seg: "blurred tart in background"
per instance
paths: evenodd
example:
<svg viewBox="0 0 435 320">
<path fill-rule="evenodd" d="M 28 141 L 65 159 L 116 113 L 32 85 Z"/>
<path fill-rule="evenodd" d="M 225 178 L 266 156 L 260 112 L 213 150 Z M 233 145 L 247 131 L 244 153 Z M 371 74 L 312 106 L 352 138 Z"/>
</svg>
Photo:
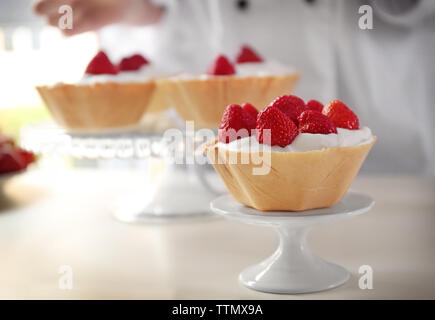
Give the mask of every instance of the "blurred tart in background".
<svg viewBox="0 0 435 320">
<path fill-rule="evenodd" d="M 182 74 L 157 80 L 159 89 L 169 100 L 169 104 L 175 108 L 184 120 L 195 121 L 195 126 L 202 127 L 217 128 L 222 114 L 226 106 L 231 103 L 239 104 L 249 100 L 253 105 L 263 107 L 276 96 L 291 92 L 300 77 L 299 73 L 288 67 L 274 61 L 266 61 L 250 48 L 244 45 L 237 55 L 234 65 L 225 55 L 218 56 L 210 66 L 205 74 L 200 75 Z"/>
<path fill-rule="evenodd" d="M 137 54 L 124 58 L 116 66 L 112 63 L 104 52 L 100 51 L 89 63 L 83 77 L 78 83 L 72 84 L 61 83 L 49 86 L 40 86 L 36 88 L 56 122 L 60 125 L 72 131 L 90 131 L 131 126 L 138 124 L 151 102 L 155 89 L 154 78 L 160 73 L 142 56 Z"/>
</svg>

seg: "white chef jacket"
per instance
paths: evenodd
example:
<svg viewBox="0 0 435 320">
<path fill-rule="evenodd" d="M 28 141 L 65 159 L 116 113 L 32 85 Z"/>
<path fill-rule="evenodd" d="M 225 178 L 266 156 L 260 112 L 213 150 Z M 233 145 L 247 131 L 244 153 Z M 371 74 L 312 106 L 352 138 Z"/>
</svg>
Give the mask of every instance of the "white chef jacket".
<svg viewBox="0 0 435 320">
<path fill-rule="evenodd" d="M 341 99 L 358 114 L 361 124 L 370 127 L 378 139 L 363 168 L 365 172 L 435 175 L 435 68 L 432 60 L 435 53 L 435 0 L 378 0 L 374 1 L 336 0 L 155 0 L 165 5 L 166 11 L 161 21 L 146 32 L 147 43 L 143 43 L 142 50 L 157 64 L 164 65 L 175 71 L 192 72 L 204 72 L 215 56 L 221 52 L 233 57 L 242 44 L 248 44 L 261 53 L 263 57 L 292 66 L 304 75 L 294 92 L 306 100 L 318 99 L 324 103 L 336 98 Z M 364 3 L 372 6 L 374 14 L 373 29 L 361 30 L 358 23 L 361 16 L 358 10 Z M 113 37 L 113 29 L 110 35 L 102 38 L 110 48 L 128 48 L 119 42 L 121 38 L 127 41 L 136 33 L 121 28 L 120 37 Z M 137 46 L 141 34 L 146 34 L 143 30 L 133 37 Z"/>
</svg>

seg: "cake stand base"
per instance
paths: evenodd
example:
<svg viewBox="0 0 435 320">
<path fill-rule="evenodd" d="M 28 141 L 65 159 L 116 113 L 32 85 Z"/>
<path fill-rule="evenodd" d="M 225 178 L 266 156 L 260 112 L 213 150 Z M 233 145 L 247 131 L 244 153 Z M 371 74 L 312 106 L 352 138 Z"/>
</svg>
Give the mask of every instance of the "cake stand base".
<svg viewBox="0 0 435 320">
<path fill-rule="evenodd" d="M 111 207 L 111 211 L 114 217 L 118 220 L 129 223 L 145 223 L 177 221 L 181 219 L 203 217 L 213 215 L 210 209 L 209 204 L 212 199 L 216 197 L 217 193 L 207 188 L 198 177 L 197 168 L 192 165 L 189 166 L 166 163 L 166 165 L 160 181 L 144 187 L 144 189 L 116 200 Z M 205 172 L 201 172 L 200 175 L 205 175 Z"/>
<path fill-rule="evenodd" d="M 255 225 L 275 227 L 279 235 L 279 246 L 273 255 L 258 264 L 247 268 L 240 274 L 239 279 L 246 287 L 262 292 L 286 294 L 308 293 L 330 289 L 345 283 L 349 278 L 349 272 L 342 267 L 328 262 L 312 254 L 308 244 L 307 237 L 309 231 L 313 226 L 332 222 L 339 219 L 367 212 L 373 206 L 374 202 L 372 198 L 360 193 L 350 192 L 334 207 L 297 212 L 263 212 L 243 206 L 237 202 L 229 195 L 222 196 L 211 202 L 211 210 L 229 219 Z"/>
</svg>

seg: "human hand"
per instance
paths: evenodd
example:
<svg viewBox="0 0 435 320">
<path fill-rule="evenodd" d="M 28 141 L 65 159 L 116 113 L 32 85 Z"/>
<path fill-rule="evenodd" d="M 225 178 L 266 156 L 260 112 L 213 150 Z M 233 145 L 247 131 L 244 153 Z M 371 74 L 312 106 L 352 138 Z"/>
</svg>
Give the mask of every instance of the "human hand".
<svg viewBox="0 0 435 320">
<path fill-rule="evenodd" d="M 62 29 L 61 31 L 66 35 L 73 35 L 88 31 L 96 30 L 108 24 L 123 22 L 123 23 L 139 25 L 152 24 L 158 22 L 163 12 L 164 8 L 155 5 L 148 0 L 37 0 L 34 6 L 35 13 L 46 17 L 48 24 L 59 27 L 59 20 L 63 13 L 59 13 L 59 8 L 64 5 L 70 6 L 72 10 L 72 29 Z"/>
</svg>

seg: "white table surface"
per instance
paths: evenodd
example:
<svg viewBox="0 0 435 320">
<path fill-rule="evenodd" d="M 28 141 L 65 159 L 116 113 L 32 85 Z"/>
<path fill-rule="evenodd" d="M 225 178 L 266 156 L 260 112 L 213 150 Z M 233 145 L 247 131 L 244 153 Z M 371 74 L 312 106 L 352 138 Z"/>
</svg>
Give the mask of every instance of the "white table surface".
<svg viewBox="0 0 435 320">
<path fill-rule="evenodd" d="M 274 295 L 252 291 L 239 284 L 237 277 L 242 268 L 259 261 L 271 254 L 277 245 L 277 237 L 272 229 L 251 226 L 216 218 L 201 219 L 167 224 L 147 225 L 129 225 L 113 220 L 108 211 L 109 203 L 120 194 L 139 185 L 139 178 L 135 174 L 119 172 L 115 173 L 78 169 L 57 171 L 35 170 L 16 178 L 6 185 L 6 192 L 12 201 L 3 204 L 0 213 L 0 298 L 5 299 L 259 299 L 391 299 L 435 298 L 435 183 L 430 180 L 408 177 L 357 177 L 352 189 L 372 195 L 376 201 L 374 209 L 364 215 L 314 229 L 311 235 L 311 244 L 314 252 L 328 260 L 346 267 L 353 275 L 345 285 L 329 291 L 299 295 Z M 358 267 L 369 264 L 373 269 L 373 290 L 361 290 L 358 286 Z M 73 273 L 73 288 L 69 290 L 58 289 L 59 269 L 63 265 L 71 266 Z"/>
</svg>

